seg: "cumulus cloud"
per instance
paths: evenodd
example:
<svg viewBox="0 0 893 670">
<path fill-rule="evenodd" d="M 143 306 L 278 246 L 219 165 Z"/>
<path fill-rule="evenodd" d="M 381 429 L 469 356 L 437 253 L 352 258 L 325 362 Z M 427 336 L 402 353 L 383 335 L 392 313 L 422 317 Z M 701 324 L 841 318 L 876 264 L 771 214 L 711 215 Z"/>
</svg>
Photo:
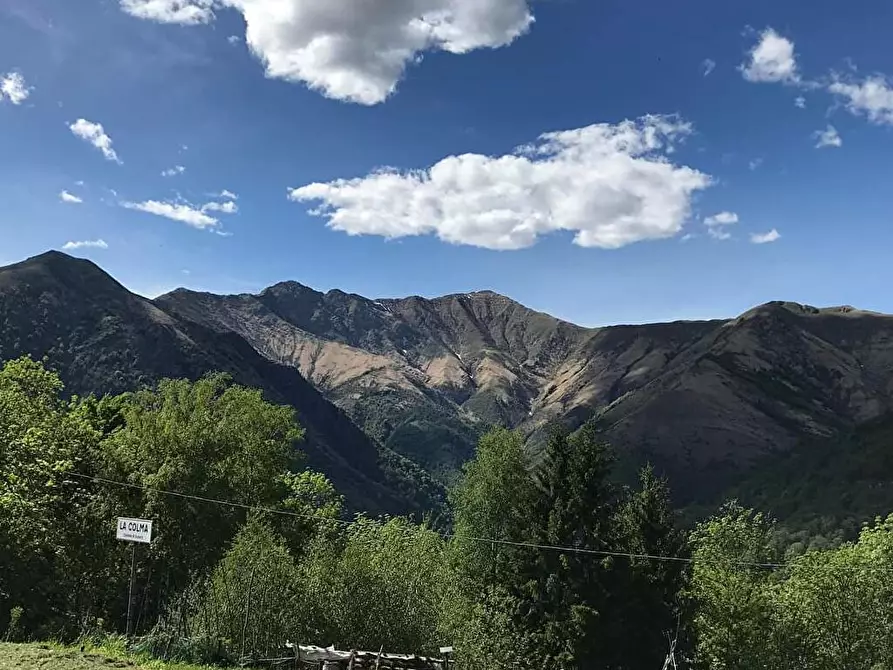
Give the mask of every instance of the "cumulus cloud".
<svg viewBox="0 0 893 670">
<path fill-rule="evenodd" d="M 240 11 L 246 24 L 245 41 L 253 54 L 264 64 L 268 77 L 303 83 L 330 98 L 368 105 L 381 103 L 393 93 L 409 65 L 420 61 L 424 52 L 435 51 L 462 54 L 478 49 L 505 47 L 527 32 L 534 19 L 526 0 L 331 0 L 142 0 L 120 0 L 122 9 L 135 17 L 169 23 L 197 24 L 212 21 L 215 8 L 227 6 Z"/>
<path fill-rule="evenodd" d="M 20 73 L 14 72 L 10 72 L 0 77 L 0 102 L 7 98 L 13 105 L 20 105 L 27 99 L 33 89 L 27 86 L 24 78 Z"/>
<path fill-rule="evenodd" d="M 241 38 L 239 36 L 235 35 L 231 35 L 227 37 L 227 39 L 228 43 L 234 46 L 239 44 L 241 42 Z"/>
<path fill-rule="evenodd" d="M 753 244 L 764 244 L 773 242 L 778 240 L 781 236 L 777 230 L 773 228 L 773 229 L 765 233 L 756 233 L 751 235 L 750 239 Z"/>
<path fill-rule="evenodd" d="M 142 202 L 122 202 L 121 206 L 127 209 L 135 210 L 163 217 L 186 224 L 195 228 L 204 230 L 217 228 L 221 225 L 217 219 L 205 213 L 201 208 L 197 208 L 187 203 L 175 203 L 164 201 L 149 200 Z"/>
<path fill-rule="evenodd" d="M 289 191 L 292 201 L 320 203 L 309 212 L 328 219 L 328 227 L 354 235 L 376 235 L 388 238 L 433 234 L 444 241 L 493 249 L 519 249 L 533 245 L 539 236 L 561 230 L 575 232 L 574 243 L 583 247 L 618 248 L 638 241 L 671 237 L 679 232 L 689 216 L 693 194 L 711 185 L 711 177 L 695 169 L 673 164 L 667 157 L 675 144 L 691 132 L 691 126 L 675 117 L 649 116 L 616 124 L 597 124 L 577 129 L 543 134 L 537 141 L 510 154 L 494 157 L 474 153 L 447 157 L 427 169 L 404 171 L 383 168 L 364 177 L 309 184 Z"/>
<path fill-rule="evenodd" d="M 709 227 L 721 226 L 734 224 L 738 222 L 739 218 L 737 214 L 729 211 L 724 211 L 714 215 L 704 218 L 704 224 Z"/>
<path fill-rule="evenodd" d="M 62 202 L 74 204 L 79 204 L 83 202 L 81 198 L 67 191 L 68 190 L 63 190 L 59 195 L 59 197 Z"/>
<path fill-rule="evenodd" d="M 723 211 L 714 215 L 706 217 L 703 222 L 708 229 L 708 235 L 713 238 L 719 240 L 726 240 L 731 238 L 731 234 L 725 227 L 738 223 L 739 217 L 735 212 Z"/>
<path fill-rule="evenodd" d="M 224 188 L 217 197 L 224 198 L 232 200 L 237 200 L 239 196 L 235 193 Z"/>
<path fill-rule="evenodd" d="M 772 28 L 768 28 L 761 33 L 759 42 L 749 51 L 747 60 L 739 68 L 746 80 L 753 82 L 771 82 L 794 83 L 800 82 L 794 50 L 794 45 L 792 41 L 780 35 Z"/>
<path fill-rule="evenodd" d="M 74 250 L 86 248 L 108 249 L 108 245 L 103 239 L 96 239 L 98 240 L 74 241 L 66 242 L 63 246 L 63 250 Z"/>
<path fill-rule="evenodd" d="M 716 66 L 716 62 L 709 58 L 706 58 L 701 64 L 701 68 L 703 76 L 708 76 L 712 73 Z"/>
<path fill-rule="evenodd" d="M 794 102 L 795 106 L 803 110 L 806 106 L 806 101 L 805 97 L 801 96 L 799 96 L 795 98 Z"/>
<path fill-rule="evenodd" d="M 76 136 L 86 141 L 99 150 L 107 160 L 121 164 L 122 163 L 112 146 L 112 140 L 105 132 L 104 128 L 100 123 L 96 123 L 80 118 L 69 126 L 70 130 Z"/>
<path fill-rule="evenodd" d="M 186 168 L 181 165 L 177 165 L 173 167 L 165 170 L 161 172 L 161 176 L 166 177 L 172 177 L 185 172 Z"/>
<path fill-rule="evenodd" d="M 825 130 L 816 131 L 813 135 L 816 140 L 815 148 L 838 147 L 842 146 L 842 140 L 837 131 L 830 123 Z"/>
<path fill-rule="evenodd" d="M 192 25 L 207 23 L 214 18 L 213 7 L 218 4 L 215 0 L 120 0 L 120 5 L 123 10 L 134 17 L 165 23 Z"/>
<path fill-rule="evenodd" d="M 844 99 L 847 109 L 855 115 L 865 115 L 872 123 L 893 125 L 893 88 L 884 76 L 876 75 L 867 78 L 860 82 L 846 82 L 836 79 L 829 85 L 828 90 L 832 93 Z"/>
<path fill-rule="evenodd" d="M 233 214 L 238 212 L 238 207 L 235 202 L 228 201 L 223 203 L 213 202 L 207 203 L 200 208 L 202 212 L 214 211 L 229 214 Z"/>
</svg>

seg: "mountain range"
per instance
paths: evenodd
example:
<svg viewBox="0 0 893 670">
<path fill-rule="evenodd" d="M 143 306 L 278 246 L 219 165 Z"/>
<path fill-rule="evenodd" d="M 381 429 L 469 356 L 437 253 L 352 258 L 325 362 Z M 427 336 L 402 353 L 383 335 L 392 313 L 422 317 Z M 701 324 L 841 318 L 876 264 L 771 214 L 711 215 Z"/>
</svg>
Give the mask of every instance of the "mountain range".
<svg viewBox="0 0 893 670">
<path fill-rule="evenodd" d="M 0 270 L 0 359 L 27 353 L 48 359 L 75 393 L 131 390 L 166 376 L 196 377 L 212 369 L 230 372 L 238 382 L 263 388 L 271 400 L 293 404 L 308 432 L 306 449 L 312 462 L 329 474 L 357 506 L 377 512 L 426 507 L 454 480 L 483 430 L 498 424 L 522 431 L 534 456 L 540 452 L 550 426 L 557 422 L 572 430 L 594 416 L 606 438 L 631 465 L 649 461 L 669 476 L 681 503 L 704 502 L 770 457 L 843 437 L 884 420 L 893 411 L 893 317 L 848 307 L 817 308 L 790 302 L 770 302 L 732 319 L 584 328 L 527 308 L 505 296 L 486 291 L 433 298 L 371 299 L 337 290 L 322 293 L 295 282 L 278 283 L 256 295 L 217 295 L 180 289 L 151 301 L 134 295 L 90 262 L 52 252 Z"/>
</svg>

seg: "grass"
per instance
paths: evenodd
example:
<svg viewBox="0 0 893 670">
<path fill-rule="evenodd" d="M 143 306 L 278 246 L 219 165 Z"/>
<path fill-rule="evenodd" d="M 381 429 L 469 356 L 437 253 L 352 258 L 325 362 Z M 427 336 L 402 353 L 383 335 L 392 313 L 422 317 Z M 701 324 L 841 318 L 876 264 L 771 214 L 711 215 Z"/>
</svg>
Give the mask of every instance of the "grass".
<svg viewBox="0 0 893 670">
<path fill-rule="evenodd" d="M 24 644 L 0 643 L 0 670 L 110 670 L 116 668 L 135 670 L 214 670 L 209 666 L 202 666 L 179 663 L 168 663 L 143 656 L 128 653 L 122 644 L 106 644 L 99 646 L 87 644 L 82 652 L 80 646 L 65 646 L 54 643 Z"/>
</svg>

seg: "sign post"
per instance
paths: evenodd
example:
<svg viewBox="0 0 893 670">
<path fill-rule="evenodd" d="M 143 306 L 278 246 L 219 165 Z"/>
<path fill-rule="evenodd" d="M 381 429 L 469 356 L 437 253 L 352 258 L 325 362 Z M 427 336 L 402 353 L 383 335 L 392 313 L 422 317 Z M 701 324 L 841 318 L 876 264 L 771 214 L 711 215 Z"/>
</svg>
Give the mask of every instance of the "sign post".
<svg viewBox="0 0 893 670">
<path fill-rule="evenodd" d="M 136 573 L 136 559 L 135 552 L 137 543 L 151 543 L 153 521 L 149 520 L 118 517 L 117 521 L 116 540 L 131 542 L 131 569 L 128 595 L 126 629 L 126 637 L 130 637 L 132 630 L 133 598 L 133 591 Z"/>
</svg>

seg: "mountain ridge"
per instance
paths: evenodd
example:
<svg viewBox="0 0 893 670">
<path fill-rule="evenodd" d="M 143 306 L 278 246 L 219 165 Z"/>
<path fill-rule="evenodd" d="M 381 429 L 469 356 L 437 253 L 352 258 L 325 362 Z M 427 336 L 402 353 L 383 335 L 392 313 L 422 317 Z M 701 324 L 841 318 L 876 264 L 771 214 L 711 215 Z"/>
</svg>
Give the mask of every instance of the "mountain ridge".
<svg viewBox="0 0 893 670">
<path fill-rule="evenodd" d="M 162 376 L 195 376 L 216 368 L 236 372 L 237 381 L 253 385 L 309 414 L 310 449 L 339 481 L 388 497 L 379 458 L 385 453 L 419 476 L 426 472 L 448 486 L 472 455 L 480 433 L 497 424 L 521 431 L 535 459 L 555 422 L 572 430 L 593 416 L 605 436 L 631 464 L 650 461 L 672 480 L 682 501 L 707 499 L 763 458 L 815 439 L 829 440 L 893 413 L 893 317 L 845 305 L 822 308 L 785 301 L 769 301 L 732 318 L 585 328 L 532 309 L 490 290 L 428 298 L 419 297 L 372 299 L 335 289 L 324 293 L 294 281 L 280 282 L 256 294 L 223 295 L 179 289 L 149 301 L 130 293 L 93 264 L 56 253 L 0 269 L 0 353 L 6 359 L 18 353 L 47 354 L 82 391 L 137 388 Z"/>
<path fill-rule="evenodd" d="M 521 429 L 535 454 L 541 446 L 554 420 L 572 429 L 596 415 L 607 437 L 622 450 L 658 464 L 684 482 L 701 479 L 704 471 L 733 473 L 763 455 L 790 448 L 807 436 L 825 437 L 882 415 L 893 408 L 893 388 L 873 378 L 893 373 L 893 317 L 844 305 L 822 308 L 786 301 L 768 301 L 732 318 L 586 328 L 530 309 L 493 291 L 452 294 L 429 299 L 415 296 L 374 300 L 339 291 L 317 292 L 294 282 L 275 285 L 255 296 L 207 296 L 199 309 L 189 291 L 158 298 L 159 303 L 176 313 L 193 310 L 190 318 L 215 321 L 224 312 L 242 335 L 267 356 L 300 369 L 322 392 L 383 443 L 448 479 L 473 450 L 474 436 L 492 423 Z M 316 296 L 311 309 L 288 298 L 296 285 Z M 420 432 L 438 429 L 450 426 L 438 443 L 419 447 Z M 277 323 L 278 338 L 255 319 L 260 311 Z M 885 341 L 875 355 L 866 332 Z M 850 401 L 835 395 L 838 381 L 853 396 Z"/>
</svg>

